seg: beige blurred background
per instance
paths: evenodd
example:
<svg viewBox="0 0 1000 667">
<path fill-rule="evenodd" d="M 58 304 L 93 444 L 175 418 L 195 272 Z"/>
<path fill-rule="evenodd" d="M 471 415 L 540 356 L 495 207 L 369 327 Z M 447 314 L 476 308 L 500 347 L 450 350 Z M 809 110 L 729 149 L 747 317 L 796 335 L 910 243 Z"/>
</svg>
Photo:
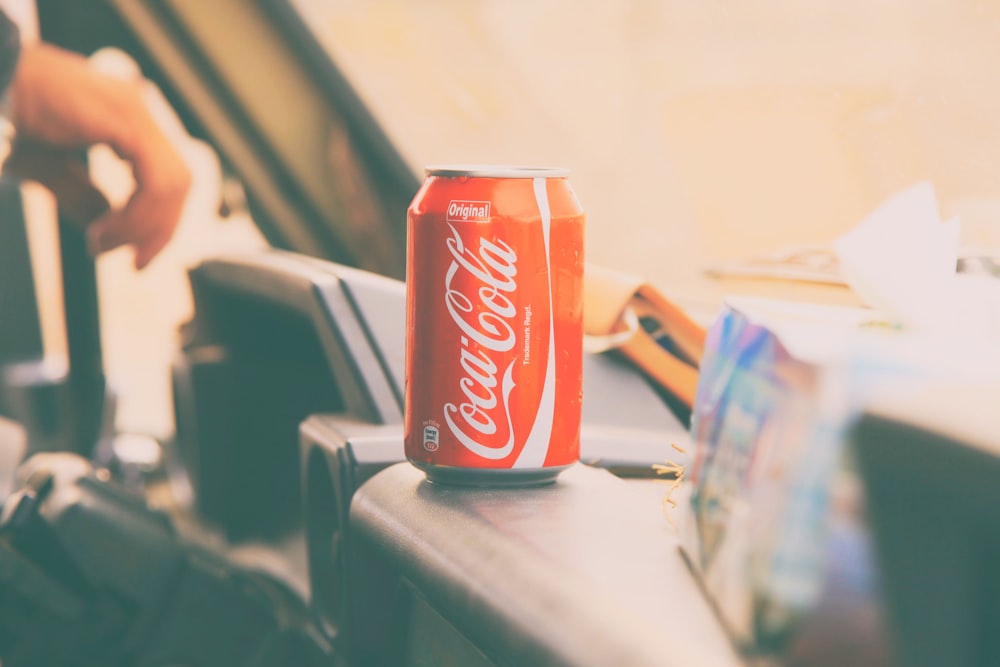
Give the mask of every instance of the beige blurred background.
<svg viewBox="0 0 1000 667">
<path fill-rule="evenodd" d="M 1000 3 L 969 0 L 769 0 L 763 3 L 722 0 L 515 0 L 504 2 L 457 0 L 295 0 L 415 168 L 438 162 L 544 163 L 571 166 L 573 182 L 588 212 L 588 251 L 592 261 L 637 271 L 671 289 L 717 295 L 724 291 L 700 278 L 705 262 L 831 241 L 892 193 L 923 178 L 935 183 L 944 216 L 962 215 L 965 243 L 998 247 L 1000 235 Z"/>
<path fill-rule="evenodd" d="M 448 162 L 556 164 L 571 167 L 573 184 L 588 212 L 588 254 L 591 261 L 640 274 L 686 302 L 710 308 L 729 292 L 765 293 L 794 298 L 854 303 L 846 290 L 760 281 L 715 281 L 703 275 L 707 263 L 777 251 L 794 245 L 826 245 L 894 192 L 924 178 L 936 185 L 943 217 L 962 216 L 964 244 L 998 254 L 1000 244 L 1000 3 L 968 0 L 770 0 L 766 2 L 682 0 L 293 0 L 415 171 L 427 164 Z M 127 249 L 99 260 L 105 345 L 109 371 L 122 396 L 119 426 L 167 435 L 172 428 L 166 365 L 176 346 L 176 325 L 191 312 L 183 270 L 203 255 L 263 244 L 246 217 L 219 221 L 211 200 L 191 207 L 173 244 L 145 273 L 133 274 Z"/>
</svg>

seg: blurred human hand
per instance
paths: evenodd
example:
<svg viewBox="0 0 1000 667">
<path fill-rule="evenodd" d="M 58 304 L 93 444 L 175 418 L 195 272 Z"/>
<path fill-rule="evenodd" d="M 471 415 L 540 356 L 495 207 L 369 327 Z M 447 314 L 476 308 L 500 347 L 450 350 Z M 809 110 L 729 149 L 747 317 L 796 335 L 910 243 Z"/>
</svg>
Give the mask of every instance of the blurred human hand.
<svg viewBox="0 0 1000 667">
<path fill-rule="evenodd" d="M 23 48 L 11 88 L 11 120 L 20 138 L 42 142 L 55 148 L 84 149 L 95 144 L 107 144 L 132 167 L 136 188 L 124 207 L 106 212 L 87 226 L 88 245 L 95 255 L 124 245 L 134 246 L 136 269 L 144 268 L 168 242 L 177 226 L 191 182 L 191 175 L 184 161 L 152 117 L 143 98 L 141 80 L 130 81 L 95 71 L 82 56 L 46 44 L 27 44 Z"/>
</svg>

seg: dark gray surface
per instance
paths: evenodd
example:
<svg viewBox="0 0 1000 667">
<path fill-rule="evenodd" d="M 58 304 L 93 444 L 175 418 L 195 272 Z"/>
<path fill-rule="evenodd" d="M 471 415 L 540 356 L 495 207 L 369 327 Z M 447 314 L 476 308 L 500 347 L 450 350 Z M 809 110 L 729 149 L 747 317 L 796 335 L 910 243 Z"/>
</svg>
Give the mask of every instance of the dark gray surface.
<svg viewBox="0 0 1000 667">
<path fill-rule="evenodd" d="M 352 498 L 358 487 L 383 469 L 403 460 L 402 426 L 398 425 L 371 425 L 340 415 L 312 415 L 300 427 L 302 476 L 304 483 L 303 504 L 307 543 L 310 602 L 325 634 L 337 643 L 338 651 L 345 654 L 352 650 L 351 642 L 358 642 L 358 635 L 370 629 L 359 626 L 350 612 L 350 578 L 356 576 L 358 568 L 365 566 L 354 561 L 351 549 L 352 534 L 348 529 L 348 513 Z"/>
<path fill-rule="evenodd" d="M 0 179 L 0 413 L 20 422 L 29 432 L 29 451 L 70 450 L 89 456 L 103 434 L 107 406 L 98 315 L 97 290 L 94 262 L 87 252 L 82 232 L 70 223 L 64 211 L 60 211 L 57 245 L 33 247 L 27 229 L 18 180 Z M 47 358 L 42 327 L 33 260 L 40 257 L 60 260 L 61 285 L 67 359 Z"/>
<path fill-rule="evenodd" d="M 349 517 L 355 542 L 378 554 L 388 567 L 379 580 L 396 576 L 495 664 L 600 666 L 619 665 L 740 665 L 739 661 L 678 552 L 677 538 L 658 505 L 607 472 L 575 465 L 550 486 L 518 490 L 479 490 L 431 484 L 410 464 L 400 464 L 383 471 L 363 485 L 353 499 Z M 394 632 L 403 647 L 407 646 L 406 604 L 397 597 L 384 600 L 404 607 L 403 621 Z M 384 618 L 399 617 L 400 609 L 382 608 Z M 373 591 L 372 602 L 379 603 L 377 591 Z M 405 647 L 399 658 L 406 663 Z"/>
<path fill-rule="evenodd" d="M 387 373 L 384 360 L 376 351 L 369 331 L 349 297 L 340 276 L 342 268 L 330 263 L 303 260 L 302 256 L 276 251 L 256 255 L 221 258 L 206 261 L 192 271 L 192 282 L 197 303 L 201 290 L 226 291 L 282 306 L 302 314 L 312 321 L 348 413 L 371 423 L 402 423 L 402 410 L 397 389 Z M 347 270 L 356 289 L 364 291 L 368 310 L 402 308 L 401 297 L 392 282 L 370 274 Z"/>
<path fill-rule="evenodd" d="M 1000 664 L 1000 522 L 1000 432 L 997 427 L 996 410 L 1000 402 L 1000 391 L 995 384 L 925 382 L 877 398 L 852 430 L 851 440 L 865 486 L 868 514 L 872 522 L 898 664 L 915 667 L 943 665 L 962 667 Z"/>
<path fill-rule="evenodd" d="M 325 270 L 334 272 L 339 277 L 348 299 L 358 314 L 372 347 L 382 366 L 383 371 L 401 407 L 403 402 L 405 367 L 404 359 L 405 347 L 405 283 L 368 272 L 338 265 L 322 260 L 300 256 L 299 258 Z"/>
<path fill-rule="evenodd" d="M 297 433 L 299 424 L 310 414 L 338 412 L 370 424 L 402 424 L 402 381 L 392 373 L 384 351 L 402 347 L 403 288 L 400 282 L 279 250 L 207 260 L 190 272 L 196 314 L 182 352 L 174 363 L 174 404 L 176 409 L 178 449 L 194 485 L 199 512 L 224 528 L 231 540 L 280 533 L 297 522 L 301 507 Z M 385 331 L 387 320 L 401 329 L 398 340 Z M 350 292 L 353 287 L 364 299 L 355 299 Z"/>
<path fill-rule="evenodd" d="M 675 443 L 687 450 L 688 432 L 644 379 L 639 371 L 627 361 L 612 356 L 585 354 L 583 368 L 583 408 L 581 430 L 581 459 L 586 462 L 598 462 L 615 466 L 626 465 L 639 467 L 653 463 L 664 463 L 668 458 L 682 463 L 686 457 L 671 447 Z"/>
<path fill-rule="evenodd" d="M 22 206 L 19 182 L 0 180 L 0 323 L 0 365 L 40 359 L 43 355 L 42 335 L 25 221 Z"/>
</svg>

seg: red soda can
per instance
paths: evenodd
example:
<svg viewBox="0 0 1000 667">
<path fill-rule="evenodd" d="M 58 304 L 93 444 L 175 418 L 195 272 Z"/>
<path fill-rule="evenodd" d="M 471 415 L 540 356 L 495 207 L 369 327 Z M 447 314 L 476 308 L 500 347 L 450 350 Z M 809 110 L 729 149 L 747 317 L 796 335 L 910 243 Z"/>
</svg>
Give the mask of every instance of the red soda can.
<svg viewBox="0 0 1000 667">
<path fill-rule="evenodd" d="M 582 389 L 582 333 L 584 214 L 563 170 L 507 167 L 431 167 L 408 211 L 405 443 L 406 457 L 433 481 L 477 485 L 523 485 L 550 482 L 563 469 L 578 460 Z"/>
</svg>

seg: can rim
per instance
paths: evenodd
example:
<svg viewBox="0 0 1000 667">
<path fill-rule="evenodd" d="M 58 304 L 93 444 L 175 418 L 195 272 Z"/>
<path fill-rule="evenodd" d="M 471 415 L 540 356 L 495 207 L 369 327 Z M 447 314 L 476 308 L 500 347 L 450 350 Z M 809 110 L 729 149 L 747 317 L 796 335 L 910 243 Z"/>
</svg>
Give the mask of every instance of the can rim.
<svg viewBox="0 0 1000 667">
<path fill-rule="evenodd" d="M 520 166 L 494 165 L 460 165 L 432 165 L 425 168 L 425 176 L 500 178 L 561 178 L 569 176 L 568 168 L 554 167 Z"/>
</svg>

